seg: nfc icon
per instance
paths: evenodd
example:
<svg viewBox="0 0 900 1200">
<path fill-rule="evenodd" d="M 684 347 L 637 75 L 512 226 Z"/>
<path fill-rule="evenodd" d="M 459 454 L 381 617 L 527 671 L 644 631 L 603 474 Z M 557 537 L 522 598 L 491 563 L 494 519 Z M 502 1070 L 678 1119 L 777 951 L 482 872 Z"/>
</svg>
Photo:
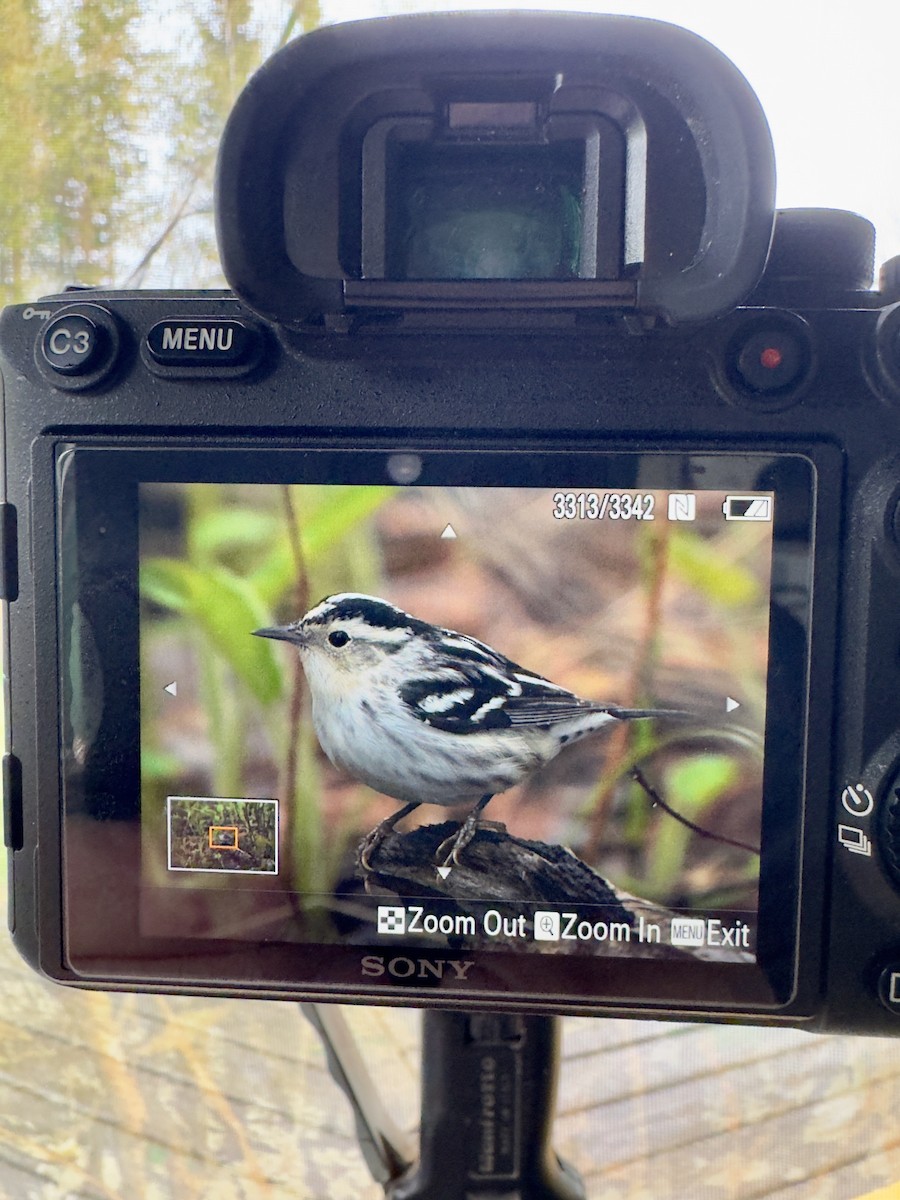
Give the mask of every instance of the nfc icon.
<svg viewBox="0 0 900 1200">
<path fill-rule="evenodd" d="M 688 493 L 673 493 L 668 496 L 668 517 L 670 521 L 694 521 L 696 517 L 696 495 Z"/>
</svg>

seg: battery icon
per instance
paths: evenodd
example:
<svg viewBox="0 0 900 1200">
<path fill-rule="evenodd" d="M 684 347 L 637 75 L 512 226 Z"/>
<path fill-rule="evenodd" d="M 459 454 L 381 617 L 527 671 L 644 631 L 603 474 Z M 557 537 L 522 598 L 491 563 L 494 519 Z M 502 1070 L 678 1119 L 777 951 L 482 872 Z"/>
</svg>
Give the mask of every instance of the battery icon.
<svg viewBox="0 0 900 1200">
<path fill-rule="evenodd" d="M 772 498 L 768 496 L 739 496 L 731 495 L 726 497 L 723 506 L 723 512 L 726 520 L 735 521 L 772 521 Z"/>
</svg>

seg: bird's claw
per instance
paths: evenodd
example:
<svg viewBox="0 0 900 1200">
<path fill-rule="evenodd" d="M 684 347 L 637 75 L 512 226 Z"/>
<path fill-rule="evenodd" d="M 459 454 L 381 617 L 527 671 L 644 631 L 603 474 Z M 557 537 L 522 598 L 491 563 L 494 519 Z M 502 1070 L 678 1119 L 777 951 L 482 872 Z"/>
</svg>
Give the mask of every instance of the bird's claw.
<svg viewBox="0 0 900 1200">
<path fill-rule="evenodd" d="M 435 857 L 435 863 L 438 868 L 450 868 L 460 865 L 459 858 L 460 853 L 471 841 L 474 834 L 474 829 L 468 837 L 463 837 L 464 826 L 454 834 L 442 841 L 437 850 Z"/>
<path fill-rule="evenodd" d="M 441 867 L 454 867 L 460 865 L 460 855 L 468 846 L 481 828 L 489 828 L 505 832 L 507 827 L 501 822 L 486 820 L 474 815 L 470 814 L 455 833 L 443 840 L 438 847 L 435 856 L 435 863 Z"/>
<path fill-rule="evenodd" d="M 387 831 L 379 825 L 369 832 L 359 844 L 357 856 L 358 865 L 365 873 L 372 873 L 375 869 L 371 860 L 372 855 L 384 840 Z"/>
<path fill-rule="evenodd" d="M 371 873 L 375 870 L 371 861 L 372 854 L 385 839 L 389 833 L 393 832 L 395 825 L 418 807 L 418 803 L 410 802 L 381 822 L 364 837 L 358 848 L 358 864 L 363 871 Z"/>
</svg>

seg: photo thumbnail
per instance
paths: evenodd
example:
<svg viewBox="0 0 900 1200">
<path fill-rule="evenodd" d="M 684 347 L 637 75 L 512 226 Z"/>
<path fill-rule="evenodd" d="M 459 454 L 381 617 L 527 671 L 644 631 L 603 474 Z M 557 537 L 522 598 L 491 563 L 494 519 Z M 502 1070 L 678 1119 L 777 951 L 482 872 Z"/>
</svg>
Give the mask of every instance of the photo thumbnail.
<svg viewBox="0 0 900 1200">
<path fill-rule="evenodd" d="M 278 801 L 273 799 L 247 799 L 183 796 L 169 796 L 167 800 L 168 870 L 175 871 L 241 873 L 278 875 Z"/>
</svg>

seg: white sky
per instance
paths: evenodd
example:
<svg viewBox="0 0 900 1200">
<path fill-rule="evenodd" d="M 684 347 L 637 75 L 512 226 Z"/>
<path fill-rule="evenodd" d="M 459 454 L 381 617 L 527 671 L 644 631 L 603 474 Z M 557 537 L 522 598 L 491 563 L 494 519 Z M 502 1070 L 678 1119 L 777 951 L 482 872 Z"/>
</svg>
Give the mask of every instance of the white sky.
<svg viewBox="0 0 900 1200">
<path fill-rule="evenodd" d="M 757 93 L 768 116 L 776 151 L 779 207 L 816 206 L 852 209 L 871 219 L 877 228 L 877 261 L 900 254 L 900 0 L 862 0 L 852 4 L 820 0 L 635 0 L 625 4 L 570 1 L 566 4 L 464 0 L 323 0 L 323 15 L 329 23 L 388 13 L 446 10 L 533 8 L 621 13 L 667 20 L 695 31 L 716 45 L 739 67 Z"/>
</svg>

